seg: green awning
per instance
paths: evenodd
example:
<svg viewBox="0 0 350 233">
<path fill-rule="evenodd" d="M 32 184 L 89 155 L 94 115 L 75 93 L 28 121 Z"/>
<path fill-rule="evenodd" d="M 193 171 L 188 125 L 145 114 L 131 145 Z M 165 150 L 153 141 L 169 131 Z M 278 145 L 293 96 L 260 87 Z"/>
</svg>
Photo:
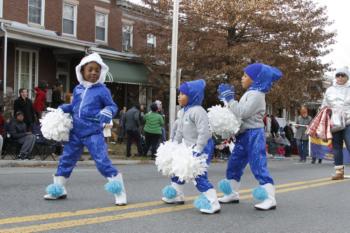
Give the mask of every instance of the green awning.
<svg viewBox="0 0 350 233">
<path fill-rule="evenodd" d="M 106 78 L 106 82 L 122 83 L 143 85 L 148 84 L 148 79 L 149 71 L 145 65 L 141 63 L 129 62 L 125 61 L 121 61 L 103 58 L 104 63 L 109 66 L 109 71 Z"/>
</svg>

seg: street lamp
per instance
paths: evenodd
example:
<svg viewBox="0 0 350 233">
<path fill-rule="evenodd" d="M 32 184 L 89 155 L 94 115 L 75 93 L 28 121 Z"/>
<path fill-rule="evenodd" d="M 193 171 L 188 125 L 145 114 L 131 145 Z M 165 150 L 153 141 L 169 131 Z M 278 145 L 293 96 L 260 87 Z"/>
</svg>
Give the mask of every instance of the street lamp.
<svg viewBox="0 0 350 233">
<path fill-rule="evenodd" d="M 170 133 L 173 129 L 173 125 L 175 120 L 176 102 L 176 89 L 177 67 L 177 59 L 178 37 L 178 24 L 179 4 L 179 0 L 174 0 L 173 7 L 173 19 L 172 36 L 172 40 L 171 61 L 171 65 L 170 82 L 170 86 L 169 115 L 169 119 Z"/>
</svg>

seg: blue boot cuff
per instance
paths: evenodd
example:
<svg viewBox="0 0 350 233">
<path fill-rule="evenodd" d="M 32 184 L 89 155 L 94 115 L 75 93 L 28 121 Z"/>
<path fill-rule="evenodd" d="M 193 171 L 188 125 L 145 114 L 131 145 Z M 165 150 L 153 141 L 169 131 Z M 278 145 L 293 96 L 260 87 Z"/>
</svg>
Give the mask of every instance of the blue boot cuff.
<svg viewBox="0 0 350 233">
<path fill-rule="evenodd" d="M 167 186 L 162 189 L 162 193 L 164 197 L 168 199 L 172 199 L 176 197 L 177 193 L 177 192 L 174 187 L 173 187 L 170 185 Z"/>
<path fill-rule="evenodd" d="M 211 205 L 209 200 L 206 198 L 204 194 L 201 194 L 201 195 L 196 198 L 198 199 L 195 199 L 194 203 L 193 203 L 195 207 L 196 208 L 200 210 L 201 209 L 205 209 L 209 210 L 211 209 Z"/>
<path fill-rule="evenodd" d="M 47 186 L 46 189 L 47 194 L 48 194 L 54 197 L 58 197 L 62 195 L 64 190 L 63 188 L 64 187 L 59 184 L 51 184 Z"/>
<path fill-rule="evenodd" d="M 221 180 L 218 184 L 218 187 L 220 191 L 224 193 L 224 195 L 228 195 L 232 194 L 234 190 L 233 189 L 231 186 L 231 185 L 229 181 L 230 180 L 225 179 Z"/>
<path fill-rule="evenodd" d="M 118 181 L 114 180 L 112 181 L 108 181 L 110 182 L 106 183 L 104 187 L 106 191 L 111 193 L 114 194 L 118 195 L 123 191 L 122 184 Z"/>
<path fill-rule="evenodd" d="M 254 188 L 252 192 L 252 194 L 254 198 L 255 199 L 259 201 L 263 201 L 267 199 L 268 198 L 268 194 L 265 188 L 260 186 L 255 188 Z"/>
</svg>

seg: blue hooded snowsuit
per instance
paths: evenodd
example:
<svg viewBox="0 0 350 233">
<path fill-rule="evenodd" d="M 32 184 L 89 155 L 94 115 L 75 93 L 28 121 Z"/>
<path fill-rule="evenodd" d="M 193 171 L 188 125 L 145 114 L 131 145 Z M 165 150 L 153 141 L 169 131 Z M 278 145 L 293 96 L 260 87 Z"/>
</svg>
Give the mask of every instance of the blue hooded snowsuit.
<svg viewBox="0 0 350 233">
<path fill-rule="evenodd" d="M 209 165 L 210 161 L 211 161 L 214 148 L 214 144 L 211 138 L 211 134 L 209 130 L 209 125 L 206 111 L 201 106 L 202 102 L 204 98 L 204 90 L 206 84 L 204 80 L 197 80 L 183 83 L 179 88 L 180 92 L 188 96 L 188 104 L 180 111 L 184 111 L 180 118 L 178 120 L 178 125 L 174 140 L 181 142 L 183 138 L 185 142 L 189 147 L 190 145 L 194 146 L 194 151 L 198 152 L 197 155 L 204 153 L 208 155 L 207 164 Z M 214 186 L 208 181 L 207 171 L 206 173 L 196 178 L 195 181 L 197 189 L 201 192 L 205 192 Z M 171 180 L 178 184 L 184 184 L 184 182 L 179 181 L 178 177 L 172 177 Z"/>
<path fill-rule="evenodd" d="M 73 127 L 70 133 L 69 140 L 64 146 L 63 154 L 60 158 L 59 164 L 57 169 L 56 176 L 70 177 L 72 171 L 80 157 L 83 151 L 84 146 L 86 146 L 95 162 L 97 168 L 102 175 L 107 178 L 116 176 L 119 172 L 113 166 L 107 154 L 107 148 L 103 134 L 103 123 L 109 123 L 112 118 L 117 112 L 117 106 L 113 101 L 109 90 L 104 84 L 105 76 L 108 71 L 108 67 L 104 64 L 101 57 L 95 53 L 83 58 L 76 68 L 76 72 L 77 78 L 80 84 L 76 86 L 73 92 L 73 100 L 71 104 L 64 104 L 58 107 L 66 113 L 71 113 L 73 120 Z M 91 83 L 84 80 L 81 71 L 82 66 L 91 62 L 97 62 L 101 67 L 100 79 L 95 83 Z"/>
<path fill-rule="evenodd" d="M 243 71 L 254 81 L 242 97 L 239 102 L 235 101 L 230 101 L 229 104 L 230 109 L 238 116 L 242 119 L 241 133 L 237 135 L 234 149 L 229 159 L 226 174 L 227 179 L 233 179 L 239 182 L 246 166 L 249 163 L 252 172 L 261 186 L 268 183 L 275 184 L 269 173 L 267 166 L 266 151 L 265 145 L 266 145 L 263 120 L 263 116 L 265 113 L 265 95 L 271 88 L 275 81 L 282 77 L 281 71 L 274 67 L 259 63 L 255 63 L 246 67 Z"/>
</svg>

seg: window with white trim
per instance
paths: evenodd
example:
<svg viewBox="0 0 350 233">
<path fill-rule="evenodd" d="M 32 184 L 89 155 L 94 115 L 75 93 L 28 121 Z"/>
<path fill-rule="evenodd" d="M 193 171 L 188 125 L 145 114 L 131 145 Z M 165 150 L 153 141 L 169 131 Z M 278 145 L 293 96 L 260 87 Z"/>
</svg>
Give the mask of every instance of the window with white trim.
<svg viewBox="0 0 350 233">
<path fill-rule="evenodd" d="M 0 18 L 3 18 L 3 0 L 0 0 Z"/>
<path fill-rule="evenodd" d="M 152 34 L 147 34 L 147 47 L 152 48 L 156 48 L 156 36 Z"/>
<path fill-rule="evenodd" d="M 130 51 L 131 48 L 132 50 L 133 44 L 133 25 L 129 24 L 123 24 L 122 29 L 122 43 L 123 51 Z"/>
<path fill-rule="evenodd" d="M 95 37 L 96 41 L 98 41 L 107 42 L 107 38 L 108 34 L 107 35 L 108 29 L 108 14 L 105 14 L 100 12 L 96 12 L 95 22 L 96 26 Z"/>
<path fill-rule="evenodd" d="M 70 4 L 68 3 L 64 3 L 63 8 L 62 26 L 62 30 L 63 34 L 71 35 L 76 36 L 76 32 L 77 16 L 77 5 Z"/>
<path fill-rule="evenodd" d="M 28 0 L 28 22 L 30 23 L 37 24 L 43 26 L 44 26 L 44 18 L 45 4 L 45 0 Z"/>
</svg>

